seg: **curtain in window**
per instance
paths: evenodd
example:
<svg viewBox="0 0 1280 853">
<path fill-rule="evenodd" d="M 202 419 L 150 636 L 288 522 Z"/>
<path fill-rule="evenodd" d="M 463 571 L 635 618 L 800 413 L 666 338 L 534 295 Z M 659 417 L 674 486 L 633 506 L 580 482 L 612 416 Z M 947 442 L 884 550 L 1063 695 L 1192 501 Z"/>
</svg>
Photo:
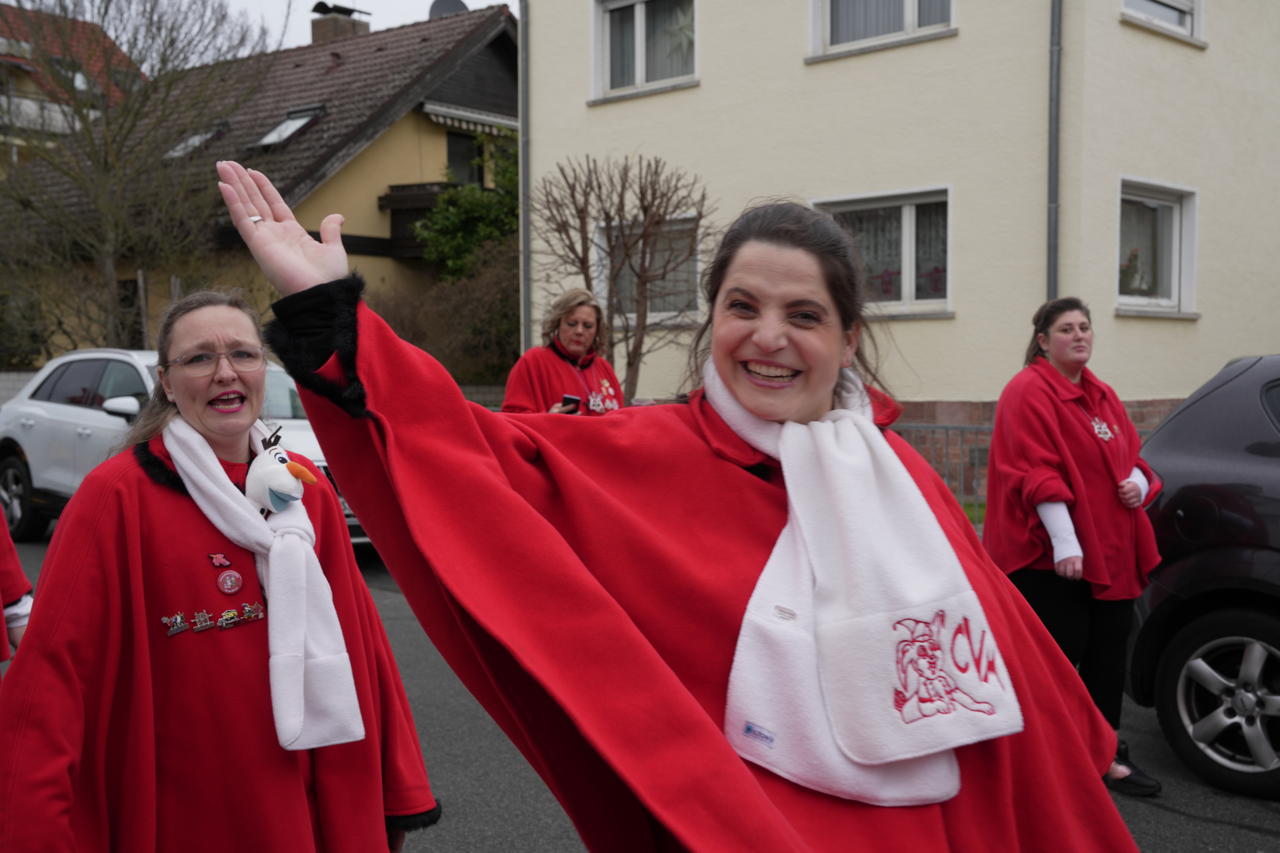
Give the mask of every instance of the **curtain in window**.
<svg viewBox="0 0 1280 853">
<path fill-rule="evenodd" d="M 1184 11 L 1171 4 L 1162 3 L 1157 0 L 1125 0 L 1125 7 L 1133 11 L 1147 16 L 1180 29 L 1189 30 L 1189 22 L 1190 16 Z"/>
<path fill-rule="evenodd" d="M 904 30 L 904 0 L 830 0 L 830 44 L 837 44 L 865 39 Z"/>
<path fill-rule="evenodd" d="M 692 311 L 697 309 L 696 255 L 690 252 L 690 241 L 696 237 L 690 228 L 676 227 L 653 239 L 647 249 L 651 254 L 649 259 L 637 257 L 632 264 L 654 271 L 669 268 L 676 258 L 689 254 L 662 279 L 650 282 L 648 288 L 648 309 L 651 313 Z M 624 266 L 618 276 L 616 287 L 622 310 L 627 313 L 633 313 L 636 290 L 636 276 L 631 266 Z M 637 246 L 633 251 L 640 253 L 641 247 Z"/>
<path fill-rule="evenodd" d="M 608 12 L 609 40 L 610 88 L 618 88 L 635 85 L 635 6 L 626 6 Z"/>
<path fill-rule="evenodd" d="M 902 301 L 901 269 L 902 249 L 902 209 L 897 206 L 836 213 L 835 218 L 852 234 L 861 252 L 868 276 L 868 298 L 872 301 Z"/>
<path fill-rule="evenodd" d="M 1160 215 L 1158 205 L 1130 199 L 1123 199 L 1121 205 L 1121 258 L 1119 270 L 1119 294 L 1125 296 L 1155 297 L 1169 295 L 1160 292 L 1159 247 Z"/>
<path fill-rule="evenodd" d="M 919 0 L 918 13 L 918 26 L 922 27 L 940 24 L 945 24 L 949 22 L 950 0 Z"/>
<path fill-rule="evenodd" d="M 693 0 L 648 0 L 645 10 L 645 70 L 648 82 L 693 74 L 694 35 Z"/>
<path fill-rule="evenodd" d="M 946 236 L 947 224 L 947 206 L 945 201 L 915 205 L 916 224 L 915 299 L 942 299 L 946 298 L 947 278 Z"/>
</svg>

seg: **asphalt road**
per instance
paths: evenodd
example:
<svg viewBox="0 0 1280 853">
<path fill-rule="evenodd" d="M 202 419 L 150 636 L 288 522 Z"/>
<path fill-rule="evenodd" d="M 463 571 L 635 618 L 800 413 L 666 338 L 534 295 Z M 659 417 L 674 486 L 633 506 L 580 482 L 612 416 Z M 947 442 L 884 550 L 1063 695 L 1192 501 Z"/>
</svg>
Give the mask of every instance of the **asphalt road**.
<svg viewBox="0 0 1280 853">
<path fill-rule="evenodd" d="M 429 830 L 411 835 L 405 848 L 408 853 L 431 851 L 567 853 L 584 850 L 566 816 L 530 767 L 455 678 L 432 647 L 394 583 L 369 547 L 357 549 L 364 572 L 392 643 L 420 733 L 432 784 L 444 807 L 443 821 Z M 1123 736 L 1129 741 L 1133 759 L 1165 785 L 1162 795 L 1148 799 L 1114 797 L 1140 848 L 1151 853 L 1195 851 L 1233 853 L 1275 853 L 1280 850 L 1280 803 L 1250 799 L 1218 791 L 1200 782 L 1174 755 L 1164 740 L 1153 711 L 1126 702 Z M 19 551 L 29 576 L 36 581 L 45 544 L 19 544 Z M 1045 839 L 1044 851 L 1053 850 L 1052 839 Z"/>
</svg>

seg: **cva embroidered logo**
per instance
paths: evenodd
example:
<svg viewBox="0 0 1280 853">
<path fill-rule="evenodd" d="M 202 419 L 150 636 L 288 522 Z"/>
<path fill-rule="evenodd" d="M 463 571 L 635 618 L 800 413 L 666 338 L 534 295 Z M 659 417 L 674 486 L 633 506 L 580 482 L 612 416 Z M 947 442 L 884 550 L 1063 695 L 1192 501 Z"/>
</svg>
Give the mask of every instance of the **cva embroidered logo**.
<svg viewBox="0 0 1280 853">
<path fill-rule="evenodd" d="M 976 699 L 958 686 L 953 676 L 946 671 L 942 642 L 945 638 L 946 616 L 944 610 L 938 610 L 931 622 L 908 618 L 897 621 L 893 628 L 906 631 L 909 636 L 897 644 L 897 665 L 898 685 L 894 692 L 894 705 L 905 723 L 909 723 L 940 714 L 949 714 L 960 708 L 988 715 L 996 713 L 993 705 Z M 964 618 L 953 632 L 950 644 L 954 658 L 960 638 L 967 638 L 969 646 L 969 663 L 962 665 L 959 661 L 953 665 L 962 673 L 972 669 L 985 682 L 990 674 L 998 676 L 994 660 L 984 655 L 985 635 L 977 653 L 973 651 L 968 620 Z"/>
</svg>

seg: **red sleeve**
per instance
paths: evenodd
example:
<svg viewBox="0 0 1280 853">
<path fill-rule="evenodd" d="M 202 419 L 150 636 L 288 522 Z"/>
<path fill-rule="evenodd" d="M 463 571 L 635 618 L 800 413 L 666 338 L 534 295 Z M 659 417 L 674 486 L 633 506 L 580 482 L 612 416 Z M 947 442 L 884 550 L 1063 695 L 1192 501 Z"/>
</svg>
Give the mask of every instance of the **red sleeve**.
<svg viewBox="0 0 1280 853">
<path fill-rule="evenodd" d="M 328 458 L 336 474 L 436 647 L 567 807 L 588 848 L 627 849 L 651 833 L 650 810 L 680 838 L 723 838 L 727 849 L 791 849 L 796 838 L 754 776 L 728 744 L 720 728 L 563 537 L 510 483 L 520 475 L 527 489 L 557 489 L 555 480 L 537 478 L 544 464 L 533 436 L 539 428 L 573 429 L 574 418 L 512 418 L 467 404 L 445 371 L 429 355 L 398 340 L 381 319 L 360 304 L 354 367 L 368 405 L 367 418 L 346 418 L 328 399 L 302 394 L 322 446 L 343 448 Z M 528 613 L 561 613 L 562 630 L 553 632 L 525 617 Z M 319 374 L 342 388 L 344 361 L 341 352 Z M 602 691 L 598 685 L 618 683 L 624 681 L 643 689 Z M 492 523 L 501 524 L 503 535 L 485 535 Z M 477 567 L 504 567 L 506 572 L 482 571 Z M 407 386 L 416 390 L 411 401 L 402 392 Z"/>
<path fill-rule="evenodd" d="M 1074 502 L 1074 496 L 1064 474 L 1064 465 L 1060 447 L 1058 418 L 1049 395 L 1022 384 L 1009 388 L 1012 393 L 1004 394 L 998 404 L 992 438 L 992 458 L 998 461 L 998 474 L 1005 488 L 1010 490 L 1029 508 L 1050 501 Z"/>
<path fill-rule="evenodd" d="M 16 549 L 5 525 L 0 524 L 0 606 L 12 604 L 31 591 L 31 585 L 24 573 Z"/>
<path fill-rule="evenodd" d="M 511 370 L 507 380 L 504 397 L 501 410 L 505 412 L 526 413 L 535 412 L 540 413 L 545 412 L 559 399 L 548 402 L 544 401 L 544 395 L 540 391 L 536 367 L 533 363 L 535 350 L 531 349 L 521 356 Z"/>
<path fill-rule="evenodd" d="M 1028 368 L 1014 377 L 1002 393 L 997 406 L 988 459 L 987 503 L 981 540 L 997 565 L 1008 573 L 1040 562 L 1052 553 L 1048 535 L 1034 510 L 1039 503 L 1060 501 L 1072 506 L 1077 498 L 1069 484 L 1067 465 L 1060 452 L 1062 440 L 1050 390 L 1042 387 L 1040 379 Z"/>
<path fill-rule="evenodd" d="M 379 747 L 385 814 L 393 816 L 418 816 L 431 814 L 438 806 L 431 790 L 411 709 L 386 633 L 372 597 L 356 563 L 340 502 L 328 479 L 305 457 L 292 455 L 316 475 L 317 484 L 307 487 L 308 509 L 317 530 L 316 550 L 331 586 L 347 590 L 354 606 L 349 622 L 359 626 L 372 697 L 376 708 L 377 725 L 368 727 L 381 739 Z"/>
<path fill-rule="evenodd" d="M 108 824 L 121 816 L 101 813 L 100 807 L 110 802 L 143 815 L 156 806 L 144 796 L 123 802 L 97 787 L 108 779 L 105 769 L 123 745 L 108 742 L 105 733 L 112 717 L 127 715 L 136 733 L 150 729 L 149 702 L 139 702 L 119 673 L 132 669 L 136 636 L 131 638 L 143 602 L 128 583 L 133 520 L 112 489 L 103 487 L 103 477 L 89 476 L 64 510 L 42 567 L 39 596 L 22 643 L 0 691 L 0 849 L 58 851 L 106 848 Z M 127 747 L 143 763 L 154 759 L 143 738 Z"/>
</svg>

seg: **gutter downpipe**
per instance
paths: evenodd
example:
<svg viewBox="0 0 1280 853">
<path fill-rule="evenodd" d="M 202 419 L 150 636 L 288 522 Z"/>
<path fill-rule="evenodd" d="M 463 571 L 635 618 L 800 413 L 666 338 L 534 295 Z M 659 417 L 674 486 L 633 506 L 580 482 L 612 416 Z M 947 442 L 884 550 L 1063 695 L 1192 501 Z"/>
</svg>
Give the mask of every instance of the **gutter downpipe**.
<svg viewBox="0 0 1280 853">
<path fill-rule="evenodd" d="M 1062 13 L 1062 0 L 1052 0 L 1051 15 L 1049 90 L 1048 175 L 1047 207 L 1046 277 L 1046 301 L 1058 299 L 1059 211 L 1060 133 L 1061 91 Z"/>
<path fill-rule="evenodd" d="M 529 9 L 528 0 L 519 0 L 518 47 L 519 51 L 518 70 L 518 91 L 520 218 L 520 270 L 519 275 L 521 323 L 521 340 L 520 351 L 524 352 L 533 346 L 532 339 L 531 235 L 529 153 L 528 41 Z"/>
</svg>

